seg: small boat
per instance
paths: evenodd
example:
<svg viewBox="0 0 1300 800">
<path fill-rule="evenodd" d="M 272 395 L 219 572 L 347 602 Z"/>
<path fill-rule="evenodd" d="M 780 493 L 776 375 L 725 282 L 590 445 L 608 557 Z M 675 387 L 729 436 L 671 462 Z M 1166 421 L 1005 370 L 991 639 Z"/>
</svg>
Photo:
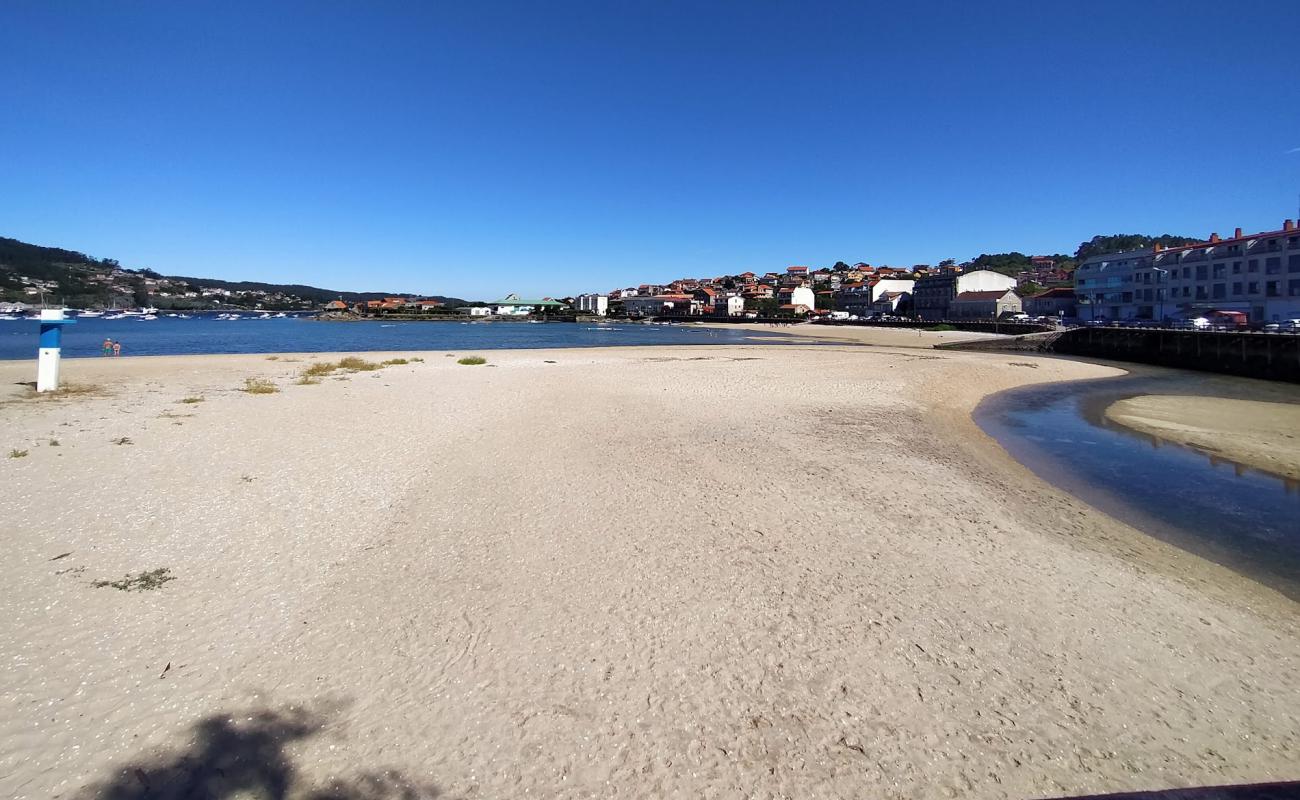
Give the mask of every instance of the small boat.
<svg viewBox="0 0 1300 800">
<path fill-rule="evenodd" d="M 155 320 L 158 318 L 157 315 L 150 314 L 146 314 L 146 315 L 139 317 L 139 321 L 146 321 Z"/>
<path fill-rule="evenodd" d="M 17 316 L 6 314 L 0 314 L 0 320 L 7 321 L 15 321 L 21 318 Z"/>
<path fill-rule="evenodd" d="M 129 315 L 125 313 L 119 313 L 111 315 L 105 316 L 104 319 L 108 320 L 112 320 L 121 319 Z"/>
<path fill-rule="evenodd" d="M 274 318 L 286 318 L 287 316 L 288 315 L 283 312 L 281 312 L 274 315 Z"/>
<path fill-rule="evenodd" d="M 78 318 L 93 318 L 102 317 L 105 313 L 102 311 L 80 311 L 76 313 Z"/>
</svg>

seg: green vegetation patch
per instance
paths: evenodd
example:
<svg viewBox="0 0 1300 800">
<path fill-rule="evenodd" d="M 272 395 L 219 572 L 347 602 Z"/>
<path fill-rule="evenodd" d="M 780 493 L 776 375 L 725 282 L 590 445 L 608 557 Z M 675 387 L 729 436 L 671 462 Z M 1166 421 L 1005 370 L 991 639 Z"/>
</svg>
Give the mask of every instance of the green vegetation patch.
<svg viewBox="0 0 1300 800">
<path fill-rule="evenodd" d="M 29 451 L 25 449 L 11 449 L 9 454 L 9 458 L 22 458 L 28 456 Z"/>
<path fill-rule="evenodd" d="M 250 394 L 261 395 L 277 393 L 281 390 L 272 382 L 268 380 L 259 378 L 247 378 L 242 391 Z"/>
<path fill-rule="evenodd" d="M 199 396 L 190 396 L 192 397 L 187 397 L 180 400 L 177 402 L 184 404 L 194 404 L 204 402 L 205 397 Z"/>
<path fill-rule="evenodd" d="M 953 331 L 957 329 L 953 326 L 948 324 L 939 324 L 925 328 L 924 330 L 936 332 Z"/>
<path fill-rule="evenodd" d="M 175 580 L 175 576 L 170 574 L 170 569 L 165 567 L 139 573 L 135 575 L 126 575 L 121 579 L 115 581 L 97 580 L 91 584 L 96 588 L 111 587 L 123 591 L 135 591 L 139 592 L 159 589 L 167 582 Z"/>
<path fill-rule="evenodd" d="M 483 365 L 488 362 L 485 358 L 478 356 L 469 356 L 467 357 L 463 357 L 457 360 L 457 363 L 461 365 Z"/>
<path fill-rule="evenodd" d="M 402 358 L 395 358 L 381 362 L 381 366 L 404 365 L 411 363 L 408 359 Z"/>
</svg>

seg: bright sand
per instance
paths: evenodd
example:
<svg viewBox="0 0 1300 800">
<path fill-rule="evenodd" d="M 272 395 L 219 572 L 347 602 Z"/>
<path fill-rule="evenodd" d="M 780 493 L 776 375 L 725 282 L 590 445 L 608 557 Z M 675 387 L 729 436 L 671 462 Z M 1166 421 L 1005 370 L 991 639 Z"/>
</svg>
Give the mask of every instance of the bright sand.
<svg viewBox="0 0 1300 800">
<path fill-rule="evenodd" d="M 117 780 L 115 797 L 189 796 L 241 787 L 259 798 L 278 780 L 294 798 L 335 782 L 342 797 L 392 797 L 405 784 L 455 797 L 1031 797 L 1291 779 L 1300 760 L 1300 643 L 1295 603 L 1221 568 L 1141 535 L 1034 479 L 973 425 L 969 412 L 986 393 L 1031 382 L 1115 374 L 1113 369 L 1055 359 L 882 347 L 797 345 L 488 352 L 489 366 L 461 366 L 443 355 L 301 387 L 290 379 L 316 357 L 214 356 L 65 361 L 65 377 L 111 393 L 0 404 L 0 454 L 26 449 L 26 457 L 0 459 L 5 555 L 0 620 L 0 797 L 86 797 Z M 175 580 L 138 593 L 91 582 L 166 567 Z M 0 363 L 0 395 L 20 396 L 32 364 Z M 274 380 L 281 392 L 254 396 L 237 390 L 254 375 Z"/>
<path fill-rule="evenodd" d="M 1105 411 L 1107 418 L 1148 435 L 1192 447 L 1201 451 L 1278 475 L 1300 480 L 1300 406 L 1278 403 L 1208 397 L 1180 396 L 1140 396 L 1115 402 Z"/>
</svg>

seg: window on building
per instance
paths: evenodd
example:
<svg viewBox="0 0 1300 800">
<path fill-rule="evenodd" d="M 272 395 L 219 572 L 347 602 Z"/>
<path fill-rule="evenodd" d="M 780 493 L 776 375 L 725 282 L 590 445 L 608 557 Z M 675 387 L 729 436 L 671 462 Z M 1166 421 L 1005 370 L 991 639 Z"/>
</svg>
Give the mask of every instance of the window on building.
<svg viewBox="0 0 1300 800">
<path fill-rule="evenodd" d="M 1238 296 L 1242 294 L 1243 288 L 1242 282 L 1234 282 L 1232 285 L 1232 293 L 1234 296 Z"/>
<path fill-rule="evenodd" d="M 1259 294 L 1259 286 L 1258 282 L 1248 282 L 1247 293 L 1250 294 Z"/>
<path fill-rule="evenodd" d="M 1223 278 L 1225 275 L 1226 265 L 1223 263 L 1217 263 L 1212 265 L 1212 276 L 1216 279 Z"/>
<path fill-rule="evenodd" d="M 1186 279 L 1190 277 L 1190 267 L 1182 267 L 1182 278 Z"/>
<path fill-rule="evenodd" d="M 1300 296 L 1300 279 L 1290 279 L 1288 282 L 1288 295 L 1294 297 Z"/>
<path fill-rule="evenodd" d="M 1281 296 L 1280 287 L 1280 281 L 1268 281 L 1266 284 L 1266 289 L 1265 293 L 1267 297 L 1276 297 Z"/>
<path fill-rule="evenodd" d="M 1208 299 L 1207 294 L 1206 287 L 1202 285 L 1198 285 L 1196 288 L 1195 298 L 1199 300 Z"/>
<path fill-rule="evenodd" d="M 1247 263 L 1247 272 L 1258 272 L 1259 268 L 1258 259 L 1250 259 Z"/>
<path fill-rule="evenodd" d="M 1208 275 L 1207 265 L 1201 264 L 1196 266 L 1196 280 L 1207 280 Z"/>
<path fill-rule="evenodd" d="M 1242 270 L 1242 261 L 1234 261 L 1232 264 L 1232 274 L 1241 274 Z"/>
<path fill-rule="evenodd" d="M 1300 272 L 1300 254 L 1299 254 L 1289 256 L 1288 261 L 1288 272 Z"/>
<path fill-rule="evenodd" d="M 1268 257 L 1265 262 L 1265 274 L 1278 274 L 1281 270 L 1281 261 L 1280 257 Z"/>
<path fill-rule="evenodd" d="M 1216 299 L 1223 299 L 1226 295 L 1226 285 L 1222 283 L 1217 283 L 1212 285 L 1212 297 Z"/>
</svg>

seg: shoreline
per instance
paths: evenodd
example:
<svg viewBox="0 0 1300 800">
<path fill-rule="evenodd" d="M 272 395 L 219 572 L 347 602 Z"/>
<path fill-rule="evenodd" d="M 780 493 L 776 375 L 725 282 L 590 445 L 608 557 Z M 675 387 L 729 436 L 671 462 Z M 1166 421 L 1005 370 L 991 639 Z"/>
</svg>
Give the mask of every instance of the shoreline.
<svg viewBox="0 0 1300 800">
<path fill-rule="evenodd" d="M 1079 361 L 843 343 L 839 346 L 710 345 L 479 351 L 489 364 L 462 367 L 445 351 L 76 359 L 65 368 L 69 382 L 103 384 L 105 396 L 0 403 L 6 448 L 31 451 L 0 463 L 0 514 L 13 523 L 0 641 L 16 658 L 0 668 L 16 702 L 0 733 L 15 745 L 0 757 L 0 789 L 17 798 L 75 794 L 128 765 L 174 758 L 201 720 L 275 719 L 299 708 L 323 734 L 294 741 L 305 778 L 354 775 L 359 765 L 429 780 L 449 795 L 497 796 L 591 792 L 863 796 L 888 787 L 905 796 L 927 796 L 938 786 L 987 797 L 1049 796 L 1285 779 L 1296 751 L 1295 676 L 1283 666 L 1300 656 L 1294 602 L 1111 520 L 1032 476 L 977 427 L 970 414 L 982 397 L 1016 386 L 1121 373 Z M 308 364 L 345 357 L 425 359 L 301 386 L 291 382 Z M 151 592 L 124 592 L 91 583 L 166 567 L 176 579 Z M 272 379 L 281 392 L 259 397 L 239 390 L 245 377 Z M 29 362 L 2 362 L 0 380 L 10 387 Z"/>
<path fill-rule="evenodd" d="M 1193 449 L 1209 457 L 1218 457 L 1286 480 L 1300 480 L 1300 407 L 1283 403 L 1210 397 L 1159 395 L 1143 395 L 1117 401 L 1105 409 L 1104 414 L 1108 420 L 1138 433 Z"/>
</svg>

